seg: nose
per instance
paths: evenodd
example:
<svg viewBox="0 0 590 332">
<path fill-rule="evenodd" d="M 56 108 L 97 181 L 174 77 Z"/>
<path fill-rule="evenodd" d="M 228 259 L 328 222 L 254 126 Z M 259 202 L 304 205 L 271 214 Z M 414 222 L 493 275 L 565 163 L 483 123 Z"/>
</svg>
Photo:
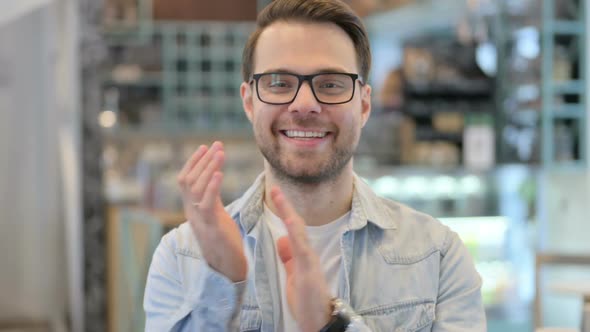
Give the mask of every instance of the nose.
<svg viewBox="0 0 590 332">
<path fill-rule="evenodd" d="M 302 85 L 299 90 L 296 97 L 293 101 L 289 106 L 288 109 L 290 112 L 313 113 L 321 113 L 321 106 L 315 97 L 308 81 L 302 83 Z"/>
</svg>

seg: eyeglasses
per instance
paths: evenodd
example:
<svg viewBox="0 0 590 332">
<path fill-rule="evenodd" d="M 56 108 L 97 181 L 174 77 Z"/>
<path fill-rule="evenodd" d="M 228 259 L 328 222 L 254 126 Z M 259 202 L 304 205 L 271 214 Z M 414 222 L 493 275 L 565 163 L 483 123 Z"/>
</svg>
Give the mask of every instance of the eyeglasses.
<svg viewBox="0 0 590 332">
<path fill-rule="evenodd" d="M 275 105 L 291 104 L 295 99 L 304 81 L 308 82 L 315 97 L 319 103 L 332 105 L 337 104 L 343 104 L 352 100 L 355 90 L 356 83 L 357 78 L 362 86 L 363 83 L 358 74 L 348 73 L 321 73 L 309 75 L 300 75 L 289 73 L 264 73 L 260 74 L 254 74 L 250 83 L 255 80 L 258 98 L 265 103 Z"/>
</svg>

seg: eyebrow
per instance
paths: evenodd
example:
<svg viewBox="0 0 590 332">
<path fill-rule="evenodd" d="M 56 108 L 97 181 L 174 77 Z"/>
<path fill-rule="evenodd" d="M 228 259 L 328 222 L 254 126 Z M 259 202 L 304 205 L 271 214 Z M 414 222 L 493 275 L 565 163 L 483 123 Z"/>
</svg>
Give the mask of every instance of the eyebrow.
<svg viewBox="0 0 590 332">
<path fill-rule="evenodd" d="M 347 73 L 349 72 L 343 69 L 344 68 L 336 67 L 326 67 L 328 68 L 323 68 L 319 70 L 313 72 L 314 74 L 327 73 Z M 283 68 L 276 68 L 272 69 L 268 69 L 262 73 L 286 73 L 297 74 L 296 72 Z"/>
</svg>

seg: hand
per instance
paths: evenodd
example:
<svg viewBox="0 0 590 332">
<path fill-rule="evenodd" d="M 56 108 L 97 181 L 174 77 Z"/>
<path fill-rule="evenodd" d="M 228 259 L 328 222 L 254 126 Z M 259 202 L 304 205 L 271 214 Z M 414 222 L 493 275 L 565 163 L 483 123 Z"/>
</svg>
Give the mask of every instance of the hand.
<svg viewBox="0 0 590 332">
<path fill-rule="evenodd" d="M 220 197 L 220 191 L 223 174 L 220 170 L 224 161 L 223 145 L 219 142 L 215 142 L 209 149 L 205 146 L 201 146 L 186 163 L 176 179 L 181 189 L 185 215 L 188 220 L 201 249 L 203 257 L 210 267 L 229 278 L 233 282 L 246 280 L 248 266 L 243 247 L 243 243 L 240 232 L 235 222 L 225 210 Z"/>
<path fill-rule="evenodd" d="M 287 276 L 286 285 L 286 292 L 288 304 L 292 314 L 303 332 L 313 331 L 317 332 L 329 322 L 331 317 L 331 296 L 324 276 L 320 266 L 319 258 L 310 245 L 305 229 L 305 223 L 288 202 L 278 187 L 274 187 L 271 191 L 271 198 L 277 209 L 278 215 L 286 226 L 289 235 L 281 238 L 277 242 L 278 253 L 285 267 Z"/>
</svg>

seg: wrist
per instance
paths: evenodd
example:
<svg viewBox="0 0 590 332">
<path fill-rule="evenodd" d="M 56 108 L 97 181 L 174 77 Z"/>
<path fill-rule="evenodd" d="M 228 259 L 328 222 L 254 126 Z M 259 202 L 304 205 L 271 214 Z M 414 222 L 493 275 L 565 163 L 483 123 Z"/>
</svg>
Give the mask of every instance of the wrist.
<svg viewBox="0 0 590 332">
<path fill-rule="evenodd" d="M 322 323 L 320 326 L 320 331 L 331 322 L 332 318 L 332 314 L 334 309 L 333 306 L 333 299 L 329 298 L 325 307 L 322 317 Z"/>
<path fill-rule="evenodd" d="M 230 275 L 228 276 L 231 281 L 235 283 L 244 281 L 247 277 L 248 271 L 248 266 L 246 260 L 244 256 L 244 261 L 236 267 L 234 267 Z"/>
<path fill-rule="evenodd" d="M 351 323 L 356 316 L 351 307 L 339 298 L 333 298 L 331 301 L 331 311 L 330 318 L 328 322 L 319 332 L 345 332 Z"/>
</svg>

